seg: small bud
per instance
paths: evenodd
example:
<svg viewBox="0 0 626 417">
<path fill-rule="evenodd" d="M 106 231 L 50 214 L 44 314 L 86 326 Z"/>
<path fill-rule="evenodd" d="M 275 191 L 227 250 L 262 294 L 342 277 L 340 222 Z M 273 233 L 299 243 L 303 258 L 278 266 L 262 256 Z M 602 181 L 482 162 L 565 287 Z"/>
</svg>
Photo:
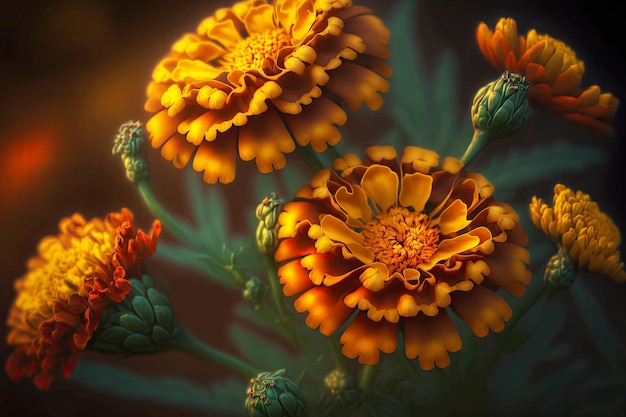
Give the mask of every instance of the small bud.
<svg viewBox="0 0 626 417">
<path fill-rule="evenodd" d="M 114 144 L 111 153 L 120 155 L 126 171 L 127 178 L 135 184 L 149 178 L 149 168 L 147 162 L 145 143 L 145 132 L 141 123 L 137 121 L 130 121 L 121 125 L 114 139 Z"/>
<path fill-rule="evenodd" d="M 342 406 L 350 406 L 356 404 L 364 398 L 364 393 L 358 387 L 356 378 L 343 369 L 336 369 L 327 374 L 324 380 L 326 386 L 330 391 L 332 397 Z"/>
<path fill-rule="evenodd" d="M 251 304 L 257 309 L 262 302 L 265 294 L 266 288 L 261 281 L 257 276 L 253 276 L 245 282 L 245 285 L 243 291 L 243 299 Z"/>
<path fill-rule="evenodd" d="M 475 96 L 471 109 L 471 115 L 474 128 L 487 133 L 491 141 L 508 136 L 518 131 L 526 122 L 530 115 L 530 109 L 526 95 L 528 89 L 530 85 L 525 82 L 525 76 L 505 71 L 501 78 L 481 88 Z"/>
<path fill-rule="evenodd" d="M 264 198 L 261 203 L 257 206 L 256 213 L 256 217 L 259 221 L 259 222 L 256 232 L 256 240 L 258 248 L 264 254 L 272 254 L 276 248 L 278 243 L 277 231 L 278 229 L 278 218 L 283 204 L 283 200 L 277 197 L 276 193 L 271 193 L 269 197 Z"/>
<path fill-rule="evenodd" d="M 274 372 L 268 372 L 260 373 L 257 377 L 252 379 L 249 386 L 245 403 L 246 409 L 250 417 L 306 417 L 307 415 L 302 392 L 298 385 L 289 379 L 283 376 L 285 369 Z"/>
<path fill-rule="evenodd" d="M 99 351 L 109 353 L 151 353 L 167 349 L 176 326 L 168 296 L 163 292 L 155 288 L 153 281 L 147 274 L 140 279 L 133 278 L 129 280 L 132 287 L 127 297 L 122 303 L 116 304 L 110 303 L 103 311 L 99 329 L 94 335 L 90 348 Z"/>
<path fill-rule="evenodd" d="M 544 282 L 549 285 L 555 288 L 566 288 L 572 285 L 575 280 L 577 272 L 577 267 L 568 254 L 566 248 L 560 247 L 558 252 L 550 258 L 546 267 L 544 274 Z"/>
</svg>

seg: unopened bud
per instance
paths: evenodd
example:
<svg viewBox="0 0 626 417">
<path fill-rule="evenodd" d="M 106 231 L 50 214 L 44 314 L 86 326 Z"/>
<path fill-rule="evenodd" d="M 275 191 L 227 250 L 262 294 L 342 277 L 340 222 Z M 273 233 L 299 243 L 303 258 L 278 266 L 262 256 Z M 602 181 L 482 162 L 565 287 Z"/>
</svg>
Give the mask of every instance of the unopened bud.
<svg viewBox="0 0 626 417">
<path fill-rule="evenodd" d="M 335 369 L 325 376 L 324 381 L 332 396 L 341 406 L 350 406 L 356 404 L 364 398 L 364 393 L 358 386 L 355 376 L 342 369 Z"/>
<path fill-rule="evenodd" d="M 100 327 L 94 336 L 90 348 L 99 351 L 109 353 L 150 353 L 165 350 L 168 346 L 176 325 L 174 319 L 169 298 L 165 293 L 155 288 L 153 281 L 149 276 L 143 275 L 141 280 L 133 278 L 129 280 L 132 286 L 131 290 L 125 300 L 118 304 L 111 303 L 103 310 Z"/>
<path fill-rule="evenodd" d="M 266 288 L 259 278 L 257 276 L 253 276 L 246 281 L 242 292 L 244 300 L 252 304 L 257 309 L 262 302 L 266 291 Z"/>
<path fill-rule="evenodd" d="M 278 239 L 277 235 L 278 227 L 278 218 L 283 204 L 283 200 L 277 197 L 276 193 L 271 193 L 269 197 L 264 198 L 261 203 L 257 206 L 256 213 L 256 217 L 259 221 L 259 222 L 256 232 L 256 240 L 259 250 L 264 254 L 272 254 L 278 245 Z"/>
<path fill-rule="evenodd" d="M 250 385 L 247 391 L 247 397 L 245 403 L 246 409 L 250 417 L 307 417 L 303 394 L 299 386 L 294 382 L 288 378 L 284 377 L 285 369 L 274 372 L 267 372 L 261 373 L 250 381 Z"/>
<path fill-rule="evenodd" d="M 502 138 L 517 132 L 526 122 L 530 115 L 530 109 L 526 95 L 529 85 L 525 80 L 524 76 L 506 71 L 501 78 L 481 88 L 475 96 L 471 109 L 471 115 L 474 128 L 487 133 L 490 140 Z"/>
<path fill-rule="evenodd" d="M 544 281 L 546 284 L 556 288 L 566 288 L 572 285 L 575 280 L 577 272 L 577 267 L 568 254 L 566 249 L 560 247 L 558 252 L 550 258 L 546 267 L 544 274 Z"/>
<path fill-rule="evenodd" d="M 114 144 L 111 153 L 120 155 L 126 171 L 127 178 L 135 184 L 149 178 L 149 168 L 147 162 L 145 143 L 145 132 L 141 123 L 137 121 L 129 121 L 120 126 L 114 140 Z"/>
</svg>

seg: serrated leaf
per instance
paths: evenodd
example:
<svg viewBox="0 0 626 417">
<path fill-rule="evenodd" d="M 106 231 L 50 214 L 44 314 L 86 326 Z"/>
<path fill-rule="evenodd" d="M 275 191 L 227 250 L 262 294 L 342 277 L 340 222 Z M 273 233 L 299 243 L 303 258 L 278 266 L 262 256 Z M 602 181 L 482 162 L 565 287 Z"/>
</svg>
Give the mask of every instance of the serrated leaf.
<svg viewBox="0 0 626 417">
<path fill-rule="evenodd" d="M 470 141 L 472 134 L 472 127 L 469 118 L 461 119 L 458 110 L 459 96 L 457 87 L 459 80 L 456 59 L 451 51 L 442 51 L 432 74 L 428 74 L 421 51 L 413 40 L 415 36 L 416 2 L 411 0 L 404 0 L 398 4 L 387 24 L 393 35 L 390 42 L 391 57 L 389 61 L 394 73 L 390 80 L 390 91 L 386 107 L 397 124 L 408 137 L 411 145 L 422 146 L 444 155 L 459 156 Z"/>
<path fill-rule="evenodd" d="M 204 256 L 196 250 L 188 247 L 170 245 L 166 243 L 159 242 L 158 248 L 155 254 L 155 256 L 164 260 L 171 264 L 186 267 L 202 273 L 209 278 L 230 287 L 234 286 L 230 274 L 226 274 L 223 269 L 210 264 L 200 257 Z"/>
<path fill-rule="evenodd" d="M 537 146 L 529 150 L 522 147 L 513 148 L 506 155 L 490 158 L 488 163 L 479 171 L 495 186 L 495 194 L 499 200 L 505 200 L 511 197 L 517 188 L 531 184 L 546 178 L 550 178 L 557 174 L 570 172 L 581 171 L 589 167 L 603 162 L 606 158 L 604 152 L 594 147 L 577 145 L 569 142 L 560 141 L 546 147 Z"/>
<path fill-rule="evenodd" d="M 586 289 L 582 281 L 579 277 L 570 288 L 570 292 L 581 314 L 583 320 L 588 330 L 592 337 L 592 340 L 612 370 L 619 373 L 626 347 L 623 341 L 617 332 L 613 327 L 609 319 L 603 310 L 600 304 L 592 293 Z"/>
<path fill-rule="evenodd" d="M 104 395 L 112 395 L 125 398 L 148 400 L 156 403 L 174 405 L 211 412 L 228 413 L 234 415 L 241 415 L 243 411 L 243 403 L 245 396 L 246 383 L 233 380 L 220 380 L 214 387 L 198 385 L 180 378 L 168 377 L 156 378 L 142 375 L 124 368 L 96 362 L 81 358 L 69 379 L 79 382 Z"/>
<path fill-rule="evenodd" d="M 569 402 L 563 398 L 570 398 L 571 392 L 568 396 L 568 389 L 574 384 L 580 387 L 583 374 L 588 370 L 590 365 L 587 361 L 582 360 L 574 363 L 558 371 L 553 372 L 545 379 L 535 386 L 528 401 L 534 404 L 538 411 L 545 413 L 557 404 L 561 405 Z M 563 412 L 563 410 L 553 410 Z"/>
</svg>

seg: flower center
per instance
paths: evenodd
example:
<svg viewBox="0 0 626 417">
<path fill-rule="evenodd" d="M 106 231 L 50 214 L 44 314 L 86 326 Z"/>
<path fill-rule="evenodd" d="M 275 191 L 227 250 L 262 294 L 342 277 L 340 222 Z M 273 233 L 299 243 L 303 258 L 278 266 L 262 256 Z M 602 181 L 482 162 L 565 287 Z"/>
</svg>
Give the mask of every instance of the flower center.
<svg viewBox="0 0 626 417">
<path fill-rule="evenodd" d="M 289 37 L 285 30 L 281 28 L 269 29 L 263 32 L 253 33 L 241 41 L 229 52 L 222 57 L 221 63 L 222 69 L 227 71 L 240 70 L 242 71 L 255 70 L 263 71 L 265 60 L 273 61 L 277 53 L 284 45 L 289 43 Z"/>
<path fill-rule="evenodd" d="M 365 245 L 374 252 L 375 260 L 386 264 L 390 274 L 399 271 L 409 268 L 417 268 L 420 264 L 428 261 L 437 250 L 439 239 L 439 228 L 429 228 L 429 217 L 423 213 L 410 212 L 406 207 L 394 207 L 377 216 L 375 220 L 368 222 L 361 232 L 365 239 Z"/>
</svg>

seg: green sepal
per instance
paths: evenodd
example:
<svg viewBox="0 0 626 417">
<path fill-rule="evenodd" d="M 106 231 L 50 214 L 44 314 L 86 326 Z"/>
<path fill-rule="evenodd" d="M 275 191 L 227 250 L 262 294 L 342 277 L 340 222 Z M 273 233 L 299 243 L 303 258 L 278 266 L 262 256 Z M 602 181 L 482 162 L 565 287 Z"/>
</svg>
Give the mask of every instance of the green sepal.
<svg viewBox="0 0 626 417">
<path fill-rule="evenodd" d="M 132 298 L 131 304 L 133 309 L 142 320 L 149 326 L 153 326 L 155 323 L 155 318 L 153 310 L 149 301 L 143 296 L 138 295 Z"/>
<path fill-rule="evenodd" d="M 120 325 L 124 326 L 126 328 L 135 332 L 143 333 L 147 333 L 149 331 L 149 327 L 145 322 L 135 315 L 131 313 L 125 313 L 120 316 L 118 321 Z"/>
</svg>

